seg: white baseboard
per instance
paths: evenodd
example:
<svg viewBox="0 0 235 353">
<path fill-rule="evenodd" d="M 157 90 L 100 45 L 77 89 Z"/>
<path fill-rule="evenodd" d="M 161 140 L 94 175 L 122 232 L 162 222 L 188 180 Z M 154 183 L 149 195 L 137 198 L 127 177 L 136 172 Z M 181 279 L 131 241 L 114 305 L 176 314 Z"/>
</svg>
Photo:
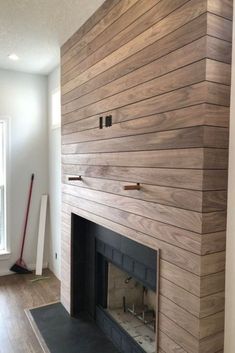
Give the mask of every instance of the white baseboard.
<svg viewBox="0 0 235 353">
<path fill-rule="evenodd" d="M 15 273 L 9 270 L 5 270 L 1 271 L 0 269 L 0 277 L 2 276 L 11 275 Z M 35 270 L 36 268 L 36 264 L 30 264 L 26 266 L 31 270 Z M 46 263 L 43 263 L 43 269 L 49 268 L 48 267 L 48 262 L 44 262 Z"/>
</svg>

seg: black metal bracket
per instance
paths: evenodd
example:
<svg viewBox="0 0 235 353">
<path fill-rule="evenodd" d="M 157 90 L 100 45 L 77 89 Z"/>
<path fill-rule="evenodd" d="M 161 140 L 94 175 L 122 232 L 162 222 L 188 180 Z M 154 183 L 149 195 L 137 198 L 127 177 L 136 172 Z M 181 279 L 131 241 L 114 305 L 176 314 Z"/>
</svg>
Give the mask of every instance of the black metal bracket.
<svg viewBox="0 0 235 353">
<path fill-rule="evenodd" d="M 112 125 L 112 115 L 108 115 L 110 116 L 106 116 L 105 119 L 105 126 L 107 127 L 111 127 Z"/>
<path fill-rule="evenodd" d="M 99 129 L 103 129 L 103 118 L 102 115 L 99 119 Z"/>
<path fill-rule="evenodd" d="M 80 176 L 75 176 L 73 177 L 68 177 L 68 181 L 78 181 L 82 180 L 82 177 Z"/>
</svg>

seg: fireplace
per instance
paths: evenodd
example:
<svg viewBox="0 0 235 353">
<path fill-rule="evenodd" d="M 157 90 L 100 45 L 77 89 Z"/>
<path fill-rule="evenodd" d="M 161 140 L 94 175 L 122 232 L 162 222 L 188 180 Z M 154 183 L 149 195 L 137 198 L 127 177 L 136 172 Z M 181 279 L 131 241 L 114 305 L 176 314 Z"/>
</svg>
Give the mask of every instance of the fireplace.
<svg viewBox="0 0 235 353">
<path fill-rule="evenodd" d="M 71 274 L 71 310 L 72 316 L 76 317 L 84 312 L 88 313 L 100 328 L 122 353 L 155 353 L 157 349 L 158 295 L 158 251 L 142 245 L 110 230 L 72 213 Z"/>
</svg>

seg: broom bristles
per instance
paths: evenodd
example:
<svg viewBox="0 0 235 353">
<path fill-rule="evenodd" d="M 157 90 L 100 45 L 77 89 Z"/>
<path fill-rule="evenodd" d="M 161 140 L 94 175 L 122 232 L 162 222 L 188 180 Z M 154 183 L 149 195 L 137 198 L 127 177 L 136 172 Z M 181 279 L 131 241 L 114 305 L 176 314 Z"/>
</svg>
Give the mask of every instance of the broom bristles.
<svg viewBox="0 0 235 353">
<path fill-rule="evenodd" d="M 28 274 L 32 273 L 32 271 L 28 269 L 26 265 L 23 260 L 18 260 L 10 269 L 10 271 L 20 274 Z"/>
</svg>

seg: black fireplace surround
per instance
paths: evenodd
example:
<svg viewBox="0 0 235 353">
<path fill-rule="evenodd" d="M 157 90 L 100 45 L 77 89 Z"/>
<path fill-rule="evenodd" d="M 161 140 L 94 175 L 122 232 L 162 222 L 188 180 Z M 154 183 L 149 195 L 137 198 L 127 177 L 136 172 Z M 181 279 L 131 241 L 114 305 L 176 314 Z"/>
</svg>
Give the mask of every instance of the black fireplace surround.
<svg viewBox="0 0 235 353">
<path fill-rule="evenodd" d="M 71 231 L 71 316 L 76 317 L 83 313 L 89 314 L 99 327 L 115 345 L 121 353 L 141 353 L 146 352 L 134 340 L 107 312 L 107 297 L 108 275 L 108 263 L 111 263 L 128 274 L 149 289 L 157 293 L 158 291 L 158 270 L 157 265 L 158 255 L 157 251 L 129 239 L 106 228 L 74 214 L 72 214 Z"/>
</svg>

